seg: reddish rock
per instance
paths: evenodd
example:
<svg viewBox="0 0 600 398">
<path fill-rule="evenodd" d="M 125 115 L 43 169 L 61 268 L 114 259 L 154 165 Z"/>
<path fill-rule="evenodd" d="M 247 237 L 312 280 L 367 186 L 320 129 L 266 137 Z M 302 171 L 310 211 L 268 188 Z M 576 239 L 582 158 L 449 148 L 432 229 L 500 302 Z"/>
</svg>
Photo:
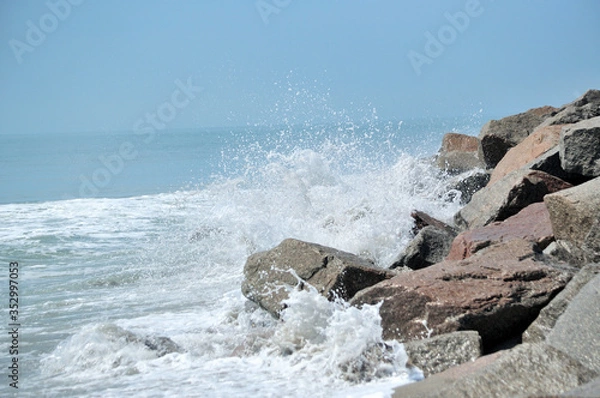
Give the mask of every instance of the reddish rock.
<svg viewBox="0 0 600 398">
<path fill-rule="evenodd" d="M 477 137 L 456 133 L 448 133 L 443 136 L 442 142 L 442 146 L 441 151 L 450 152 L 450 151 L 473 152 L 477 152 L 479 145 L 479 140 Z"/>
<path fill-rule="evenodd" d="M 532 133 L 534 129 L 550 116 L 554 114 L 558 109 L 548 106 L 532 109 L 516 115 L 509 116 L 499 120 L 491 120 L 483 126 L 479 136 L 480 141 L 479 156 L 489 168 L 495 167 L 509 149 L 515 146 Z"/>
<path fill-rule="evenodd" d="M 523 240 L 510 240 L 493 246 L 479 252 L 466 260 L 441 262 L 425 269 L 401 274 L 359 292 L 350 302 L 355 305 L 382 303 L 379 310 L 381 316 L 384 338 L 408 341 L 461 330 L 476 330 L 481 335 L 484 345 L 489 347 L 522 332 L 536 317 L 542 307 L 546 304 L 563 288 L 570 278 L 569 273 L 555 269 L 536 259 L 530 243 Z"/>
<path fill-rule="evenodd" d="M 458 235 L 453 242 L 446 260 L 461 260 L 470 256 L 476 252 L 495 243 L 517 239 L 522 239 L 537 244 L 542 251 L 554 238 L 550 217 L 546 206 L 542 201 L 528 206 L 515 215 L 508 218 L 502 222 L 495 222 L 484 227 L 468 230 Z"/>
<path fill-rule="evenodd" d="M 494 184 L 483 189 L 474 194 L 472 200 L 455 215 L 455 224 L 462 229 L 481 227 L 495 221 L 502 221 L 511 216 L 516 214 L 521 210 L 532 203 L 541 202 L 546 194 L 556 192 L 571 187 L 572 185 L 558 178 L 544 172 L 525 169 L 519 169 L 509 174 Z"/>
<path fill-rule="evenodd" d="M 452 173 L 458 173 L 477 168 L 483 168 L 485 167 L 478 154 L 479 140 L 477 137 L 456 133 L 448 133 L 443 137 L 442 146 L 437 157 L 437 163 L 438 167 Z"/>
<path fill-rule="evenodd" d="M 559 142 L 562 125 L 554 125 L 537 129 L 530 135 L 517 145 L 511 148 L 497 165 L 491 175 L 488 185 L 491 185 L 513 171 L 519 169 L 542 155 L 549 150 L 557 146 Z"/>
</svg>

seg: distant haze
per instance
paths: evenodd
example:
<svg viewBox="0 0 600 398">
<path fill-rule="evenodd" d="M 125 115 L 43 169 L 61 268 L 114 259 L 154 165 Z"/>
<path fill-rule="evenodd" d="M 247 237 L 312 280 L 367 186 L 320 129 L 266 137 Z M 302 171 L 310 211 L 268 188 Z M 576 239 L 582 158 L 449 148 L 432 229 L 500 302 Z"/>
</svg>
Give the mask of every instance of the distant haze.
<svg viewBox="0 0 600 398">
<path fill-rule="evenodd" d="M 393 120 L 420 117 L 464 116 L 479 113 L 497 117 L 544 105 L 559 105 L 569 102 L 590 88 L 600 88 L 600 1 L 577 1 L 466 0 L 448 1 L 343 0 L 335 1 L 311 0 L 191 0 L 171 1 L 141 0 L 51 0 L 43 1 L 0 1 L 0 134 L 60 132 L 116 131 L 149 128 L 184 128 L 295 123 L 343 116 L 353 120 L 374 117 Z"/>
</svg>

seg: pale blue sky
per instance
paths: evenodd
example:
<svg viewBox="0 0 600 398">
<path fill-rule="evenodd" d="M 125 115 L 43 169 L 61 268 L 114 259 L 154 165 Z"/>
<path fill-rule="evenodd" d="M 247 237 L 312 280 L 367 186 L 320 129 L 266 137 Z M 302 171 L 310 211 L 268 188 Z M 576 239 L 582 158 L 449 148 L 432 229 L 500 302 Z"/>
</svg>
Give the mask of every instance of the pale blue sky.
<svg viewBox="0 0 600 398">
<path fill-rule="evenodd" d="M 18 1 L 0 0 L 0 134 L 15 133 L 131 130 L 136 123 L 160 111 L 169 128 L 183 128 L 281 123 L 286 116 L 294 122 L 329 117 L 338 111 L 360 120 L 376 108 L 379 119 L 469 115 L 483 109 L 486 115 L 502 116 L 547 104 L 557 106 L 570 101 L 590 88 L 600 88 L 600 0 L 576 1 L 471 0 L 443 1 L 354 0 L 195 0 L 166 1 L 150 0 L 74 0 Z M 412 50 L 429 60 L 415 68 L 408 55 Z M 203 88 L 190 93 L 176 92 L 188 83 Z M 442 42 L 427 45 L 428 32 Z"/>
</svg>

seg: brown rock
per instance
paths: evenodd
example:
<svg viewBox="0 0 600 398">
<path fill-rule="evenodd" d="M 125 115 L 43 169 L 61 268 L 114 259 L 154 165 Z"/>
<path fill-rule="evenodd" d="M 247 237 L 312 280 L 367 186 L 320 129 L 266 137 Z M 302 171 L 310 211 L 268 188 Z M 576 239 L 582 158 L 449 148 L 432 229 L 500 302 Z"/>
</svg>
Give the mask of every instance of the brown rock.
<svg viewBox="0 0 600 398">
<path fill-rule="evenodd" d="M 480 141 L 479 156 L 489 168 L 495 167 L 509 149 L 521 142 L 524 139 L 539 125 L 548 117 L 557 111 L 557 109 L 549 106 L 532 109 L 516 115 L 509 116 L 499 120 L 491 120 L 483 126 L 479 136 Z"/>
<path fill-rule="evenodd" d="M 522 239 L 536 244 L 541 251 L 554 239 L 549 214 L 543 201 L 528 206 L 515 215 L 508 218 L 502 222 L 495 222 L 483 227 L 468 230 L 458 235 L 453 242 L 446 260 L 460 260 L 469 257 L 476 252 L 495 243 L 517 239 Z"/>
<path fill-rule="evenodd" d="M 312 286 L 321 294 L 331 300 L 338 297 L 348 301 L 360 290 L 393 276 L 394 272 L 374 268 L 371 262 L 352 254 L 316 244 L 287 238 L 276 247 L 268 251 L 253 254 L 248 258 L 244 268 L 244 280 L 242 284 L 242 293 L 249 299 L 255 302 L 277 318 L 285 307 L 283 301 L 289 297 L 289 291 L 294 288 L 300 288 L 305 289 L 307 284 Z"/>
<path fill-rule="evenodd" d="M 481 227 L 495 221 L 501 221 L 515 214 L 532 203 L 541 202 L 546 194 L 559 191 L 573 186 L 558 178 L 543 172 L 524 169 L 519 169 L 507 175 L 496 183 L 481 190 L 474 194 L 472 200 L 455 215 L 455 224 L 462 229 Z"/>
<path fill-rule="evenodd" d="M 458 173 L 477 168 L 483 168 L 485 167 L 478 154 L 479 140 L 477 137 L 456 133 L 448 133 L 443 136 L 442 145 L 436 160 L 438 167 L 452 173 Z"/>
<path fill-rule="evenodd" d="M 410 215 L 415 221 L 415 225 L 412 231 L 415 235 L 422 229 L 428 226 L 432 226 L 438 229 L 443 230 L 451 234 L 456 234 L 456 229 L 442 221 L 435 218 L 422 211 L 413 210 Z"/>
<path fill-rule="evenodd" d="M 477 330 L 481 336 L 484 346 L 489 347 L 522 332 L 536 317 L 543 306 L 563 288 L 570 278 L 570 273 L 557 270 L 536 259 L 530 243 L 522 240 L 511 240 L 481 251 L 467 259 L 459 261 L 445 261 L 422 270 L 401 274 L 359 292 L 350 302 L 355 305 L 382 303 L 379 310 L 382 320 L 383 334 L 386 339 L 396 338 L 400 341 L 408 341 L 461 330 Z"/>
<path fill-rule="evenodd" d="M 513 171 L 519 169 L 540 156 L 549 150 L 557 146 L 559 142 L 562 125 L 550 126 L 537 129 L 520 143 L 510 149 L 497 165 L 491 175 L 488 185 L 491 185 Z"/>
<path fill-rule="evenodd" d="M 556 240 L 572 253 L 575 259 L 585 262 L 593 262 L 600 261 L 600 176 L 583 184 L 543 197 L 548 209 L 554 233 Z"/>
</svg>

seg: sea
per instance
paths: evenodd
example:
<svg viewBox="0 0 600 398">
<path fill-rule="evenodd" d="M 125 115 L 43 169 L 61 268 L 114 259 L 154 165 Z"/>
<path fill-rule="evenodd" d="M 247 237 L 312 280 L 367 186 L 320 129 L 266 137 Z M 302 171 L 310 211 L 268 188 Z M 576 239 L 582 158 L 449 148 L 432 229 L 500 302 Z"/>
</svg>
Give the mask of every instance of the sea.
<svg viewBox="0 0 600 398">
<path fill-rule="evenodd" d="M 458 197 L 447 185 L 451 179 L 430 163 L 447 131 L 476 135 L 482 123 L 481 111 L 465 117 L 383 121 L 369 117 L 351 120 L 253 125 L 231 128 L 166 129 L 144 137 L 129 131 L 111 132 L 0 134 L 0 248 L 2 313 L 1 396 L 57 397 L 389 397 L 395 387 L 422 379 L 421 371 L 408 366 L 402 342 L 383 340 L 377 305 L 357 309 L 343 302 L 330 302 L 313 291 L 292 291 L 281 320 L 275 320 L 240 293 L 244 264 L 249 255 L 272 248 L 288 237 L 337 248 L 371 259 L 377 267 L 388 267 L 411 239 L 411 210 L 421 210 L 446 221 L 461 207 Z"/>
</svg>

